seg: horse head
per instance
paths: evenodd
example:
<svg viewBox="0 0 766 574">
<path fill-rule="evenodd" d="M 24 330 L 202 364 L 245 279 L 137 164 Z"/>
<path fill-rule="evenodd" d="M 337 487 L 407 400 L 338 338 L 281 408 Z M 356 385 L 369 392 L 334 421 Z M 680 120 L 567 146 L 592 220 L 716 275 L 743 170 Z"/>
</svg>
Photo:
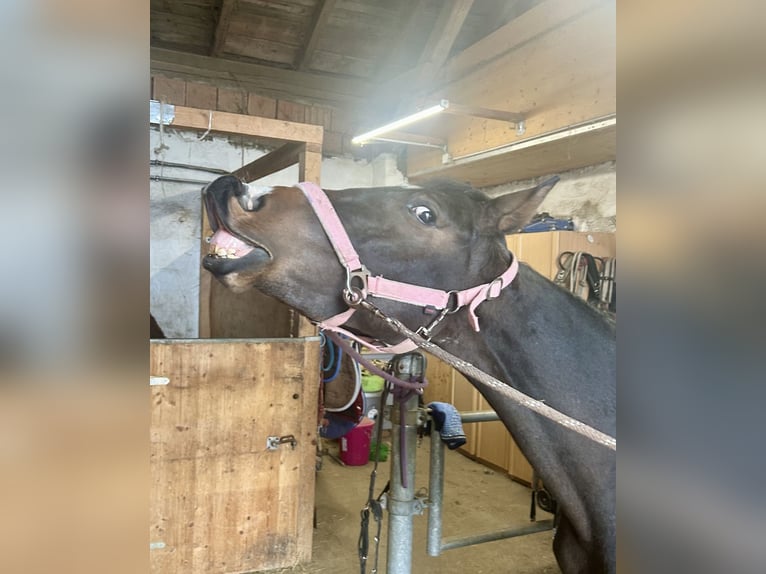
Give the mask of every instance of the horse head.
<svg viewBox="0 0 766 574">
<path fill-rule="evenodd" d="M 509 265 L 510 255 L 505 246 L 504 235 L 516 231 L 529 221 L 548 192 L 559 179 L 551 178 L 539 186 L 491 199 L 482 193 L 454 182 L 437 181 L 418 187 L 363 188 L 325 191 L 361 260 L 371 273 L 393 280 L 446 291 L 460 290 L 491 281 Z M 256 188 L 228 175 L 211 182 L 204 191 L 205 204 L 214 234 L 210 240 L 210 253 L 203 259 L 203 266 L 232 290 L 242 291 L 253 287 L 290 305 L 312 320 L 321 321 L 348 308 L 341 295 L 346 282 L 346 273 L 306 196 L 298 187 Z M 423 309 L 394 301 L 380 301 L 380 308 L 416 328 L 424 322 Z M 366 335 L 384 338 L 386 328 L 369 317 L 356 317 L 348 324 Z"/>
</svg>

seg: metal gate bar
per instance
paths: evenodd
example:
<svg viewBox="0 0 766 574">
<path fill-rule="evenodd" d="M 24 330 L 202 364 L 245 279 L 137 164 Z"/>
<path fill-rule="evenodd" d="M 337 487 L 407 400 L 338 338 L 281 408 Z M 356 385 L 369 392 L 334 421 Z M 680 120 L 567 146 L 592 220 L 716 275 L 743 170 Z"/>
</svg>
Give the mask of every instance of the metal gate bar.
<svg viewBox="0 0 766 574">
<path fill-rule="evenodd" d="M 445 446 L 433 425 L 431 435 L 429 480 L 428 529 L 427 552 L 429 556 L 436 557 L 446 550 L 551 530 L 553 526 L 553 520 L 540 521 L 526 526 L 475 535 L 442 539 L 442 520 Z M 493 411 L 471 411 L 460 413 L 462 422 L 467 423 L 498 421 L 500 417 Z"/>
</svg>

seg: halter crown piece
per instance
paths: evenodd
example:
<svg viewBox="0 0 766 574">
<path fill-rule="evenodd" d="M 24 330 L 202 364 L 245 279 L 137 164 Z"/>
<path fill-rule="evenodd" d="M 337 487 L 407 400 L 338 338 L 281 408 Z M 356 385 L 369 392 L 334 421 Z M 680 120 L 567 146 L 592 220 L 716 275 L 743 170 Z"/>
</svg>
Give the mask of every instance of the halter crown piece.
<svg viewBox="0 0 766 574">
<path fill-rule="evenodd" d="M 346 285 L 343 291 L 343 297 L 349 309 L 317 324 L 321 328 L 341 333 L 378 352 L 403 353 L 416 349 L 417 345 L 408 339 L 394 346 L 378 347 L 341 328 L 355 312 L 358 304 L 369 296 L 387 299 L 422 307 L 427 312 L 437 313 L 436 318 L 427 326 L 421 327 L 417 332 L 426 339 L 430 338 L 433 330 L 448 315 L 468 305 L 468 316 L 471 327 L 476 331 L 480 331 L 476 308 L 483 302 L 497 298 L 503 289 L 513 281 L 518 271 L 518 261 L 514 256 L 510 265 L 500 276 L 485 284 L 459 291 L 444 291 L 387 279 L 381 276 L 371 276 L 369 271 L 362 263 L 328 197 L 318 185 L 310 182 L 303 182 L 296 185 L 307 198 L 346 272 Z"/>
</svg>

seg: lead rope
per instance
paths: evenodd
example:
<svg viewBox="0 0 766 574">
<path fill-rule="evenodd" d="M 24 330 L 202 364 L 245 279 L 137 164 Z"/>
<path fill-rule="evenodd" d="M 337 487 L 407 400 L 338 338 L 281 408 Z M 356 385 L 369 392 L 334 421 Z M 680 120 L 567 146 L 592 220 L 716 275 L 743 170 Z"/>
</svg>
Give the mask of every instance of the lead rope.
<svg viewBox="0 0 766 574">
<path fill-rule="evenodd" d="M 458 358 L 435 344 L 423 338 L 396 319 L 388 316 L 377 307 L 364 298 L 357 304 L 386 322 L 390 328 L 410 339 L 419 347 L 452 366 L 467 377 L 483 384 L 500 393 L 510 400 L 535 412 L 558 424 L 610 449 L 616 451 L 616 439 L 584 423 L 570 417 L 519 391 L 482 371 L 468 362 Z"/>
</svg>

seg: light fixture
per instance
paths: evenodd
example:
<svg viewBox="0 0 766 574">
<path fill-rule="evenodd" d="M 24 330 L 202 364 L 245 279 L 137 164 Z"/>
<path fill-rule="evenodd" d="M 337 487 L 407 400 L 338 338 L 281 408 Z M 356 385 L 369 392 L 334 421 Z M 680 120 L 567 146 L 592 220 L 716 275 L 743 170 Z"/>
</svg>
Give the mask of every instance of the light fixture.
<svg viewBox="0 0 766 574">
<path fill-rule="evenodd" d="M 351 140 L 353 144 L 361 145 L 368 141 L 376 139 L 382 135 L 399 129 L 406 126 L 436 115 L 442 112 L 447 108 L 449 104 L 447 100 L 441 100 L 438 104 L 424 109 L 405 117 L 355 137 Z"/>
<path fill-rule="evenodd" d="M 489 109 L 485 108 L 452 104 L 448 99 L 441 99 L 438 104 L 429 107 L 410 115 L 355 137 L 350 141 L 354 144 L 361 145 L 373 140 L 388 141 L 413 145 L 423 145 L 429 147 L 443 147 L 420 141 L 412 134 L 396 133 L 398 139 L 384 138 L 380 137 L 412 124 L 444 112 L 456 115 L 465 115 L 509 122 L 515 124 L 517 134 L 522 135 L 525 130 L 524 116 L 518 113 Z"/>
</svg>

